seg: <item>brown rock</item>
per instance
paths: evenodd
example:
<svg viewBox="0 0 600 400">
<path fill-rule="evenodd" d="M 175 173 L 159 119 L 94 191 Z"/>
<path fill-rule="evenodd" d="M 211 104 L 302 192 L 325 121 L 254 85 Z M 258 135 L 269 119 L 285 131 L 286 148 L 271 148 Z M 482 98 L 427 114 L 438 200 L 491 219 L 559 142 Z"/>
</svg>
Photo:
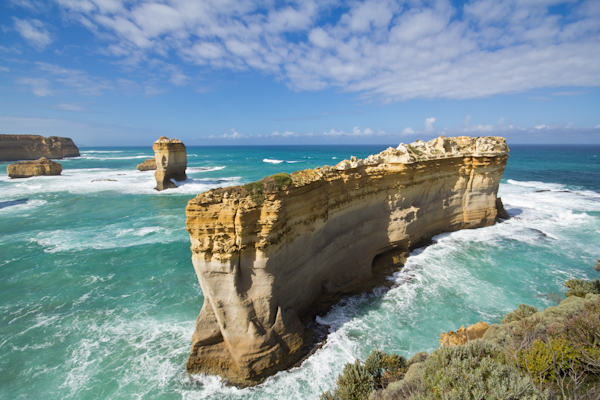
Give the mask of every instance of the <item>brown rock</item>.
<svg viewBox="0 0 600 400">
<path fill-rule="evenodd" d="M 157 169 L 155 159 L 153 158 L 149 159 L 146 159 L 144 162 L 137 165 L 137 170 L 144 171 L 152 170 L 156 170 Z"/>
<path fill-rule="evenodd" d="M 464 325 L 459 329 L 455 332 L 454 331 L 450 331 L 446 333 L 442 333 L 439 340 L 441 346 L 454 346 L 461 345 L 467 343 L 467 341 L 482 338 L 485 333 L 490 326 L 486 323 L 481 321 L 473 325 L 472 325 L 465 329 Z"/>
<path fill-rule="evenodd" d="M 186 227 L 191 239 L 192 259 L 204 297 L 204 301 L 192 338 L 192 349 L 187 365 L 188 372 L 218 374 L 238 384 L 255 384 L 265 377 L 292 365 L 307 354 L 312 344 L 313 333 L 307 326 L 316 313 L 325 311 L 344 295 L 357 293 L 385 283 L 385 277 L 399 268 L 408 251 L 439 233 L 493 225 L 497 215 L 496 202 L 498 186 L 508 158 L 508 149 L 504 138 L 441 137 L 426 143 L 421 141 L 389 149 L 362 160 L 354 157 L 335 166 L 301 171 L 291 174 L 291 183 L 280 179 L 281 185 L 272 177 L 245 186 L 215 189 L 197 196 L 188 202 Z"/>
<path fill-rule="evenodd" d="M 0 135 L 0 161 L 36 160 L 42 157 L 56 159 L 60 159 L 66 157 L 76 157 L 80 156 L 79 150 L 70 138 L 56 137 L 52 136 L 47 138 L 36 135 Z"/>
<path fill-rule="evenodd" d="M 34 176 L 49 175 L 60 175 L 62 171 L 62 167 L 59 163 L 51 161 L 44 157 L 43 157 L 36 161 L 23 161 L 7 166 L 7 173 L 10 178 L 26 178 Z"/>
<path fill-rule="evenodd" d="M 155 155 L 156 167 L 155 178 L 158 185 L 154 188 L 159 191 L 177 187 L 171 180 L 183 181 L 187 179 L 186 173 L 187 161 L 186 148 L 184 144 L 177 139 L 169 139 L 163 136 L 154 143 L 153 148 Z"/>
</svg>

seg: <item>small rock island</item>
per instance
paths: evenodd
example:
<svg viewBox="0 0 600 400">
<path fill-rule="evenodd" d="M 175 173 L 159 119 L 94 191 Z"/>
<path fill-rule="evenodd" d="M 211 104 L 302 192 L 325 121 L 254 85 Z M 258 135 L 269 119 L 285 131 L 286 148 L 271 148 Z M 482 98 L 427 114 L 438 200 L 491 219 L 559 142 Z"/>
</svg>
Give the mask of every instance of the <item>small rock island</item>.
<svg viewBox="0 0 600 400">
<path fill-rule="evenodd" d="M 7 173 L 10 178 L 26 178 L 34 176 L 53 175 L 60 175 L 62 171 L 62 167 L 61 164 L 52 161 L 44 157 L 43 157 L 36 161 L 23 161 L 7 166 Z"/>
<path fill-rule="evenodd" d="M 187 180 L 186 172 L 187 162 L 186 147 L 179 139 L 169 139 L 163 136 L 154 143 L 153 148 L 155 155 L 154 159 L 156 168 L 155 177 L 157 184 L 155 189 L 160 191 L 171 188 L 178 188 L 171 180 L 182 181 Z"/>
<path fill-rule="evenodd" d="M 192 260 L 204 297 L 204 302 L 195 326 L 187 372 L 217 374 L 236 384 L 253 385 L 280 370 L 290 367 L 307 355 L 314 343 L 313 318 L 346 295 L 356 294 L 382 284 L 387 276 L 400 269 L 410 250 L 421 245 L 439 233 L 493 225 L 498 215 L 497 191 L 510 151 L 502 137 L 440 137 L 428 142 L 419 141 L 389 149 L 363 159 L 353 157 L 334 166 L 277 174 L 243 186 L 214 189 L 199 195 L 188 202 L 186 227 L 191 239 Z"/>
<path fill-rule="evenodd" d="M 80 153 L 72 139 L 68 138 L 51 136 L 47 138 L 37 135 L 12 135 L 0 134 L 0 161 L 36 160 L 42 157 L 50 159 L 61 159 L 67 157 L 79 157 Z"/>
</svg>

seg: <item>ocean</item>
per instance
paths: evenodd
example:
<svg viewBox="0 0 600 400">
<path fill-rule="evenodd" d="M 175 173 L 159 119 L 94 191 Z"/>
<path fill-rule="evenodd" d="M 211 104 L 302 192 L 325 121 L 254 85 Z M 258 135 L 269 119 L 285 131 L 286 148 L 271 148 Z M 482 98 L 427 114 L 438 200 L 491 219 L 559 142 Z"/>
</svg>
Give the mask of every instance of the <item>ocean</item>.
<svg viewBox="0 0 600 400">
<path fill-rule="evenodd" d="M 333 386 L 345 363 L 365 356 L 375 348 L 409 357 L 417 352 L 437 349 L 440 333 L 483 320 L 494 324 L 521 302 L 544 308 L 553 304 L 543 294 L 564 292 L 563 281 L 570 278 L 595 278 L 594 261 L 600 257 L 600 146 L 513 146 L 499 192 L 511 219 L 490 227 L 438 235 L 431 246 L 413 251 L 404 269 L 393 276 L 394 287 L 345 299 L 318 321 L 329 326 L 326 344 L 297 368 L 277 374 L 256 387 L 241 389 L 223 385 L 216 376 L 190 376 L 184 371 L 195 321 L 204 300 L 193 268 L 185 224 L 185 205 L 190 198 L 211 188 L 244 184 L 274 173 L 334 164 L 353 155 L 360 158 L 383 151 L 387 146 L 296 146 L 188 147 L 188 178 L 178 189 L 156 192 L 153 171 L 138 172 L 135 165 L 154 155 L 150 147 L 81 148 L 81 157 L 59 160 L 63 167 L 62 176 L 10 180 L 6 175 L 7 162 L 0 163 L 0 301 L 0 399 L 310 399 Z"/>
</svg>

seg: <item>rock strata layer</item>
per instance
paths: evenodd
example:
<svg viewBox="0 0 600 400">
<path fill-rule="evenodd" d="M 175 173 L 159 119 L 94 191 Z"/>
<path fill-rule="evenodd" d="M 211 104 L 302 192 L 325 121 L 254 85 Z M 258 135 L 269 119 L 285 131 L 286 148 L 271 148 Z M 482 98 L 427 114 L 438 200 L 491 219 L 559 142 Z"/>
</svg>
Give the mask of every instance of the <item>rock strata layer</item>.
<svg viewBox="0 0 600 400">
<path fill-rule="evenodd" d="M 152 159 L 146 159 L 144 162 L 137 165 L 137 170 L 144 171 L 155 170 L 157 169 L 156 164 L 156 162 L 154 158 L 150 158 Z"/>
<path fill-rule="evenodd" d="M 62 171 L 62 167 L 59 163 L 51 161 L 44 157 L 43 157 L 36 161 L 23 161 L 7 166 L 7 173 L 10 178 L 26 178 L 34 176 L 51 175 L 60 175 Z"/>
<path fill-rule="evenodd" d="M 371 288 L 400 267 L 410 250 L 439 233 L 492 225 L 497 217 L 497 191 L 508 157 L 508 149 L 504 137 L 440 138 L 427 142 L 419 141 L 361 159 L 353 157 L 334 166 L 275 175 L 245 186 L 214 189 L 188 201 L 186 226 L 191 238 L 192 261 L 205 299 L 192 338 L 193 345 L 187 365 L 187 371 L 217 374 L 237 384 L 251 385 L 278 371 L 289 367 L 306 355 L 312 343 L 311 317 L 344 295 L 355 293 Z"/>
<path fill-rule="evenodd" d="M 154 143 L 153 148 L 155 155 L 154 159 L 156 167 L 155 178 L 158 185 L 154 188 L 159 191 L 171 188 L 178 187 L 173 183 L 171 179 L 178 181 L 183 181 L 187 179 L 186 173 L 187 161 L 186 148 L 184 144 L 177 139 L 169 139 L 163 136 Z"/>
<path fill-rule="evenodd" d="M 67 157 L 76 157 L 80 156 L 78 148 L 70 138 L 58 137 L 53 136 L 46 138 L 42 136 L 34 135 L 0 135 L 0 161 L 36 160 L 42 157 L 54 159 L 61 159 Z"/>
</svg>

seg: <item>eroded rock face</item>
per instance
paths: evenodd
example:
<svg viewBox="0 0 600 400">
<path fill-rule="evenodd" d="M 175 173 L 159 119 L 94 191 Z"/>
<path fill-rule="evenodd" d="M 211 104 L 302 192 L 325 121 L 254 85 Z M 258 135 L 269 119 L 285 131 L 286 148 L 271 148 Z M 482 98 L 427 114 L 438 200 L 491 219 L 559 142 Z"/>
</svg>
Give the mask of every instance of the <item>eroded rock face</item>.
<svg viewBox="0 0 600 400">
<path fill-rule="evenodd" d="M 441 346 L 456 346 L 464 344 L 471 340 L 482 338 L 485 333 L 490 326 L 486 323 L 481 321 L 477 323 L 472 325 L 467 328 L 464 327 L 464 325 L 456 331 L 450 331 L 446 333 L 442 333 L 439 340 Z"/>
<path fill-rule="evenodd" d="M 461 229 L 493 225 L 497 215 L 496 202 L 498 186 L 508 158 L 508 149 L 504 138 L 441 137 L 426 143 L 418 142 L 389 149 L 362 160 L 353 157 L 334 166 L 295 172 L 289 177 L 273 176 L 246 186 L 215 189 L 197 196 L 188 202 L 186 226 L 191 238 L 192 260 L 205 298 L 192 338 L 193 345 L 187 366 L 188 371 L 218 374 L 238 384 L 252 384 L 277 371 L 291 366 L 309 351 L 313 333 L 307 326 L 314 314 L 333 304 L 341 295 L 355 293 L 371 288 L 400 266 L 411 248 L 439 233 Z"/>
<path fill-rule="evenodd" d="M 60 175 L 62 171 L 62 167 L 59 163 L 51 161 L 44 157 L 43 157 L 36 161 L 23 161 L 7 166 L 7 173 L 10 178 L 26 178 L 34 176 L 49 175 Z"/>
<path fill-rule="evenodd" d="M 169 139 L 163 136 L 154 143 L 153 148 L 155 155 L 154 159 L 156 167 L 155 177 L 157 183 L 156 190 L 163 190 L 178 187 L 170 180 L 183 181 L 187 179 L 186 173 L 187 161 L 186 148 L 184 144 L 177 139 Z"/>
<path fill-rule="evenodd" d="M 34 135 L 0 135 L 0 161 L 36 160 L 42 157 L 56 159 L 60 159 L 66 157 L 76 157 L 80 156 L 78 148 L 70 138 L 58 137 L 53 136 L 46 138 L 42 136 Z"/>
<path fill-rule="evenodd" d="M 141 171 L 156 170 L 157 168 L 156 166 L 156 162 L 154 158 L 150 158 L 152 159 L 147 159 L 142 163 L 138 164 L 136 168 Z"/>
</svg>

